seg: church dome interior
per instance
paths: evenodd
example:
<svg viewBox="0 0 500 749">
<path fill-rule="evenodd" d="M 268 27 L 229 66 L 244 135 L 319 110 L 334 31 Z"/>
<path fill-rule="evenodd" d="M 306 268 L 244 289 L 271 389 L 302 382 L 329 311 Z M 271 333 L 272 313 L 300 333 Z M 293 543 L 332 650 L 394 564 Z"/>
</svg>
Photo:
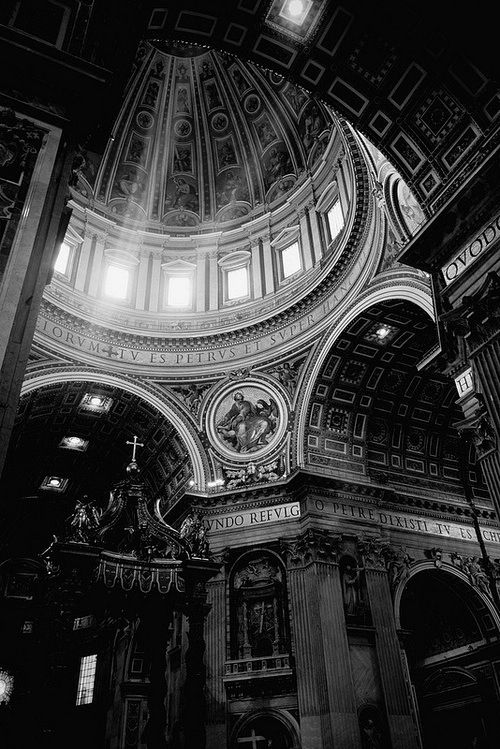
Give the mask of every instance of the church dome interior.
<svg viewBox="0 0 500 749">
<path fill-rule="evenodd" d="M 0 93 L 0 746 L 5 749 L 68 747 L 84 749 L 496 749 L 500 732 L 500 252 L 500 92 L 493 46 L 477 35 L 479 6 L 470 9 L 470 25 L 456 9 L 387 2 L 362 9 L 350 0 L 243 0 L 208 5 L 195 0 L 6 0 L 0 9 L 0 52 L 5 74 Z"/>
</svg>

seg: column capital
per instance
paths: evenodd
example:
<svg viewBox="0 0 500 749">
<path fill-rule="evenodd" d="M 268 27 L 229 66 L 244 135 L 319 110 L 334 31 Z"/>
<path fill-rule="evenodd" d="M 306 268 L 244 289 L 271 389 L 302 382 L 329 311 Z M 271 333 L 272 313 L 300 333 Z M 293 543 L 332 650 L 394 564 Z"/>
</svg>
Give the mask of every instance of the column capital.
<svg viewBox="0 0 500 749">
<path fill-rule="evenodd" d="M 300 536 L 293 539 L 281 540 L 281 550 L 289 568 L 300 567 L 304 566 L 312 562 L 326 562 L 337 563 L 339 549 L 342 542 L 342 536 L 329 534 L 327 531 L 310 529 Z"/>
<path fill-rule="evenodd" d="M 390 544 L 381 538 L 376 536 L 365 536 L 358 539 L 357 544 L 358 549 L 362 556 L 364 566 L 366 570 L 387 572 L 387 560 L 393 556 L 393 550 Z"/>
</svg>

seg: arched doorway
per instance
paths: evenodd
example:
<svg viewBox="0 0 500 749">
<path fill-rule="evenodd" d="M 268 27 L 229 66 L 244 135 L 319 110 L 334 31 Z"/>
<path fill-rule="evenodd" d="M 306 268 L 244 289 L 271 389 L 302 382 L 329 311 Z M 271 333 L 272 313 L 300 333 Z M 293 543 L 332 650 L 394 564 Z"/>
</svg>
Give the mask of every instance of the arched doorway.
<svg viewBox="0 0 500 749">
<path fill-rule="evenodd" d="M 240 725 L 235 728 L 233 741 L 230 745 L 232 749 L 298 749 L 299 743 L 296 729 L 284 715 L 275 711 L 274 713 L 266 712 L 259 713 L 241 721 Z"/>
<path fill-rule="evenodd" d="M 425 749 L 492 749 L 497 746 L 500 729 L 498 714 L 500 695 L 497 681 L 499 670 L 495 660 L 500 661 L 497 644 L 498 631 L 486 602 L 466 583 L 455 575 L 438 569 L 419 572 L 409 580 L 402 594 L 400 606 L 400 620 L 405 639 L 405 647 L 418 704 Z"/>
</svg>

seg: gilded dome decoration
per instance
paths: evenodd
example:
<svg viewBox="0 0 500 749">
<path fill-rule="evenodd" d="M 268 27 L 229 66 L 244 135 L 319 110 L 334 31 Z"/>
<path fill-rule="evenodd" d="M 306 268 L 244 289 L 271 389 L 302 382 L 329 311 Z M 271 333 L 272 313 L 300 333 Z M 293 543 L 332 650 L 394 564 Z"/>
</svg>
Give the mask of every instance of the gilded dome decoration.
<svg viewBox="0 0 500 749">
<path fill-rule="evenodd" d="M 97 175 L 94 197 L 116 219 L 176 228 L 212 228 L 259 214 L 283 201 L 324 152 L 334 122 L 327 109 L 296 86 L 277 76 L 213 51 L 176 45 L 158 47 L 146 43 L 141 46 L 128 85 L 125 100 Z"/>
</svg>

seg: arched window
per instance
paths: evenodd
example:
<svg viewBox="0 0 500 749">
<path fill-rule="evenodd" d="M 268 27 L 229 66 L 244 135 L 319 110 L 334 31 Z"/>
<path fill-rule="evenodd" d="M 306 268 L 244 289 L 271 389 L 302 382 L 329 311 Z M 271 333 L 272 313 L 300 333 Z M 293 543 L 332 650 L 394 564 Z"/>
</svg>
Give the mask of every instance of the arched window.
<svg viewBox="0 0 500 749">
<path fill-rule="evenodd" d="M 287 653 L 289 648 L 286 608 L 286 593 L 283 567 L 274 555 L 261 551 L 243 557 L 231 576 L 231 655 L 233 659 L 259 658 Z"/>
</svg>

